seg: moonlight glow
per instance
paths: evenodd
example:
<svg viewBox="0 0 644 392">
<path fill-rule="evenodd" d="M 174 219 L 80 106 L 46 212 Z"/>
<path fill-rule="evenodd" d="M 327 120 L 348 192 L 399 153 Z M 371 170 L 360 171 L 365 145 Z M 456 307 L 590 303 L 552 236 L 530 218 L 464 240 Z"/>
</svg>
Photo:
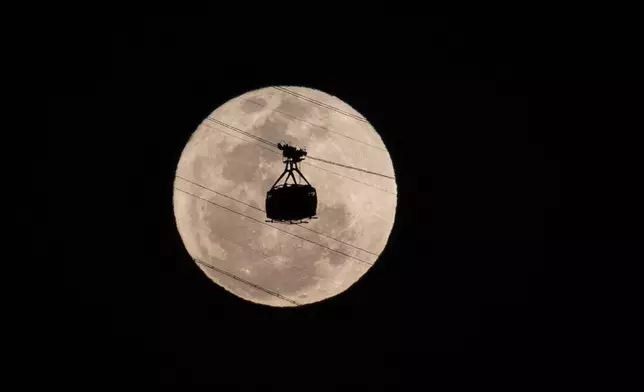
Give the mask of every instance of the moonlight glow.
<svg viewBox="0 0 644 392">
<path fill-rule="evenodd" d="M 343 292 L 360 278 L 375 263 L 386 244 L 394 222 L 396 205 L 396 186 L 392 162 L 384 144 L 375 130 L 359 113 L 337 98 L 316 90 L 299 87 L 273 87 L 250 92 L 229 101 L 214 111 L 197 129 L 186 145 L 177 168 L 174 195 L 174 209 L 178 229 L 187 251 L 211 280 L 237 296 L 258 303 L 275 306 L 292 306 L 316 302 Z M 301 164 L 301 171 L 318 192 L 317 219 L 301 225 L 265 222 L 265 196 L 284 169 L 281 152 L 262 141 L 276 143 L 284 141 L 307 149 L 308 156 L 341 164 L 336 165 L 308 158 Z M 350 169 L 344 166 L 357 167 L 383 176 Z"/>
</svg>

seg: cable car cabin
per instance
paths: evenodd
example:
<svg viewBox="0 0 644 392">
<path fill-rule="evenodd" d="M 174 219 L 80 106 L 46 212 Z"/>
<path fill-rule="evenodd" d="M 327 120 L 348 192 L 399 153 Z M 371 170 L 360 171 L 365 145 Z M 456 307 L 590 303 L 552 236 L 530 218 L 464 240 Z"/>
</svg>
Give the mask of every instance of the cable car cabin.
<svg viewBox="0 0 644 392">
<path fill-rule="evenodd" d="M 280 176 L 267 193 L 266 202 L 266 211 L 267 217 L 272 222 L 288 222 L 301 221 L 297 223 L 301 223 L 303 219 L 317 219 L 316 215 L 317 205 L 317 193 L 315 189 L 307 180 L 299 170 L 298 163 L 302 161 L 306 155 L 306 151 L 285 144 L 279 143 L 278 148 L 283 151 L 283 163 L 285 163 L 285 170 Z M 305 183 L 298 183 L 295 176 L 296 172 Z M 284 184 L 277 184 L 285 177 Z M 288 183 L 289 179 L 294 183 Z"/>
<path fill-rule="evenodd" d="M 266 209 L 267 217 L 274 221 L 300 221 L 308 218 L 312 218 L 316 215 L 317 203 L 317 194 L 315 188 L 310 185 L 298 184 L 284 184 L 275 187 L 268 191 L 266 202 Z"/>
</svg>

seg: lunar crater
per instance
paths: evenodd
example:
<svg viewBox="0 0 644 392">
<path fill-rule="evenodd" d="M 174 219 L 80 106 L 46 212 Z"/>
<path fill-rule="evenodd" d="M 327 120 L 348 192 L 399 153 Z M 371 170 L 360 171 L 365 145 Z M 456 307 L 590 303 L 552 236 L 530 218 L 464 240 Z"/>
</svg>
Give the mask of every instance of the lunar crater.
<svg viewBox="0 0 644 392">
<path fill-rule="evenodd" d="M 268 104 L 263 98 L 257 97 L 250 97 L 243 100 L 241 105 L 241 109 L 243 113 L 248 115 L 256 113 L 261 112 L 263 108 Z"/>
</svg>

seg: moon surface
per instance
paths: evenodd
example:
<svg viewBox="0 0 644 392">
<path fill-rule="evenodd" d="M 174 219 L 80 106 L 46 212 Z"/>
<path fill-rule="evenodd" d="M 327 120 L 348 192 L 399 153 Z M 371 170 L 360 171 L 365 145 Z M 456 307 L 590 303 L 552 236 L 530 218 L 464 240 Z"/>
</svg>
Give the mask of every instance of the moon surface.
<svg viewBox="0 0 644 392">
<path fill-rule="evenodd" d="M 187 143 L 178 163 L 174 185 L 173 204 L 178 231 L 189 254 L 211 280 L 236 296 L 260 304 L 282 307 L 314 303 L 344 292 L 369 270 L 385 247 L 394 223 L 397 199 L 393 165 L 386 147 L 376 131 L 362 115 L 338 98 L 314 89 L 291 86 L 277 86 L 248 92 L 227 102 L 215 110 L 201 123 Z M 271 145 L 282 141 L 306 149 L 309 156 L 299 165 L 302 173 L 318 192 L 317 218 L 305 224 L 266 223 L 265 203 L 266 193 L 284 170 L 281 151 Z"/>
</svg>

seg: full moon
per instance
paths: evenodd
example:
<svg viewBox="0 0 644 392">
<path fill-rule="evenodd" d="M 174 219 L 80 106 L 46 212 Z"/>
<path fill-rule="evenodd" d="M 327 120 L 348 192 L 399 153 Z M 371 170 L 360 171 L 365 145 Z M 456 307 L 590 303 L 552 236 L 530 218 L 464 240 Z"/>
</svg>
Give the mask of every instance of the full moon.
<svg viewBox="0 0 644 392">
<path fill-rule="evenodd" d="M 394 223 L 397 198 L 397 188 L 391 158 L 381 138 L 365 117 L 338 98 L 314 89 L 291 86 L 276 86 L 248 92 L 225 103 L 206 117 L 187 142 L 176 169 L 173 202 L 177 228 L 187 251 L 198 266 L 211 280 L 236 296 L 255 303 L 280 307 L 310 304 L 341 294 L 363 276 L 374 264 L 385 247 Z M 285 169 L 282 153 L 276 143 L 285 143 L 306 150 L 307 155 L 298 168 L 317 192 L 317 219 L 305 219 L 304 223 L 271 221 L 266 215 L 266 195 Z"/>
</svg>

